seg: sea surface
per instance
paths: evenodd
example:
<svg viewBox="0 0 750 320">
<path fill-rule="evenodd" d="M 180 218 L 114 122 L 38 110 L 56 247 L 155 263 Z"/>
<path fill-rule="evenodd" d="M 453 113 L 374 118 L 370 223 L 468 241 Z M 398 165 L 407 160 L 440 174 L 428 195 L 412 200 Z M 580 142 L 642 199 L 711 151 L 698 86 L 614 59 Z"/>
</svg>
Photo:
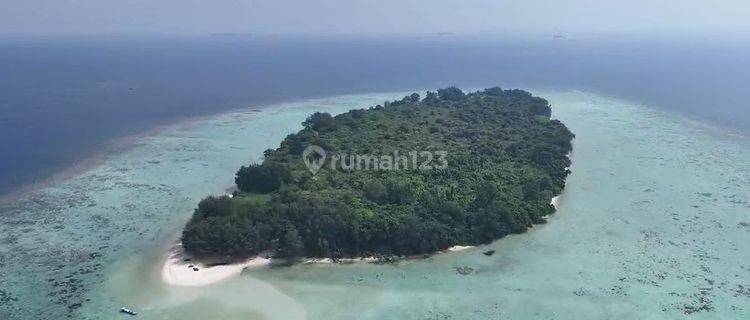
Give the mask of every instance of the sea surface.
<svg viewBox="0 0 750 320">
<path fill-rule="evenodd" d="M 258 160 L 264 149 L 275 146 L 287 134 L 299 129 L 301 121 L 314 110 L 336 113 L 402 96 L 407 92 L 339 96 L 277 105 L 257 111 L 243 110 L 170 126 L 138 141 L 131 149 L 106 156 L 101 164 L 3 207 L 0 222 L 1 277 L 0 310 L 7 319 L 110 319 L 127 316 L 116 313 L 123 304 L 139 311 L 139 319 L 662 319 L 742 319 L 750 317 L 750 202 L 750 144 L 733 130 L 697 122 L 691 118 L 588 92 L 572 90 L 531 90 L 552 102 L 554 115 L 576 133 L 572 170 L 557 213 L 525 234 L 510 236 L 485 246 L 392 265 L 298 265 L 294 267 L 252 270 L 225 282 L 198 288 L 170 287 L 160 282 L 160 270 L 167 252 L 198 200 L 208 194 L 223 194 L 232 183 L 232 174 L 240 164 Z M 482 254 L 489 249 L 497 252 L 490 257 Z"/>
<path fill-rule="evenodd" d="M 466 87 L 504 86 L 587 90 L 640 103 L 650 107 L 670 110 L 735 128 L 750 129 L 747 89 L 750 85 L 750 46 L 747 42 L 716 39 L 690 40 L 599 38 L 575 38 L 563 40 L 449 36 L 386 38 L 243 36 L 144 37 L 29 37 L 0 35 L 0 195 L 31 189 L 55 176 L 65 178 L 91 166 L 105 153 L 119 151 L 140 136 L 162 126 L 197 117 L 214 115 L 231 110 L 337 95 L 444 87 L 450 85 Z"/>
</svg>

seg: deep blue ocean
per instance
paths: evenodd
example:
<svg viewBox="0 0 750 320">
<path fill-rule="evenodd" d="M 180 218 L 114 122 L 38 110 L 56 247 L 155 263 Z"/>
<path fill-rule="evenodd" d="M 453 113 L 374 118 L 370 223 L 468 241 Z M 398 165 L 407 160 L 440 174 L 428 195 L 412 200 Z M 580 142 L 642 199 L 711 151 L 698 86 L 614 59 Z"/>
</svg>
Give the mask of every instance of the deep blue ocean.
<svg viewBox="0 0 750 320">
<path fill-rule="evenodd" d="M 702 120 L 744 131 L 749 128 L 750 44 L 717 40 L 691 41 L 668 41 L 621 39 L 555 40 L 549 39 L 523 40 L 471 37 L 353 38 L 241 36 L 163 37 L 68 37 L 58 38 L 6 36 L 0 39 L 0 195 L 48 177 L 111 147 L 119 138 L 185 119 L 245 107 L 261 107 L 272 103 L 342 94 L 407 90 L 413 88 L 435 88 L 453 85 L 467 88 L 487 86 L 580 89 L 602 93 L 653 107 L 681 112 Z"/>
</svg>

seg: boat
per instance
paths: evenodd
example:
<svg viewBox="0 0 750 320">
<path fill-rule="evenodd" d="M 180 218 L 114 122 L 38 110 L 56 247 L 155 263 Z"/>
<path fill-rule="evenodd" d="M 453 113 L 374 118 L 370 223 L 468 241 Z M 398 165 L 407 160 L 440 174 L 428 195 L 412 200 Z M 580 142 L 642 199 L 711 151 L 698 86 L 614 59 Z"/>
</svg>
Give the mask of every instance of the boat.
<svg viewBox="0 0 750 320">
<path fill-rule="evenodd" d="M 135 316 L 135 315 L 139 314 L 137 312 L 133 310 L 126 307 L 122 307 L 120 310 L 121 313 L 124 313 Z"/>
</svg>

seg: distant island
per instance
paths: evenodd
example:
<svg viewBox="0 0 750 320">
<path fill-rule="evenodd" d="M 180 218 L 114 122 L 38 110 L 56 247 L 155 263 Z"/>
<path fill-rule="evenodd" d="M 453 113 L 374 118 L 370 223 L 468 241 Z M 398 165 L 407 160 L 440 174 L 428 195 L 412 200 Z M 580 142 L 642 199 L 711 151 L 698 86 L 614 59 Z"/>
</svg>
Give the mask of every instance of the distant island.
<svg viewBox="0 0 750 320">
<path fill-rule="evenodd" d="M 182 246 L 193 257 L 238 260 L 263 254 L 292 261 L 302 257 L 321 257 L 404 256 L 436 252 L 454 246 L 484 244 L 511 234 L 525 231 L 556 210 L 549 202 L 563 190 L 574 136 L 561 122 L 551 119 L 551 107 L 547 101 L 522 90 L 503 90 L 497 87 L 467 94 L 452 86 L 420 97 L 416 92 L 399 100 L 334 116 L 326 113 L 314 113 L 303 124 L 303 129 L 286 137 L 277 149 L 265 150 L 263 162 L 241 167 L 236 175 L 237 190 L 233 196 L 209 196 L 201 201 L 182 233 Z"/>
</svg>

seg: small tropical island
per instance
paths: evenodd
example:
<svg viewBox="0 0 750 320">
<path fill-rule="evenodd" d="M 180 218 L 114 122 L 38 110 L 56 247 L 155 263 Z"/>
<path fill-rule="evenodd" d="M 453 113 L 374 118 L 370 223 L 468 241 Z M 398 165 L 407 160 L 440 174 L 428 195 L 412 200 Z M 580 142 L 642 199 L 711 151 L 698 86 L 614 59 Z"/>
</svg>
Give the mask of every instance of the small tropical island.
<svg viewBox="0 0 750 320">
<path fill-rule="evenodd" d="M 235 179 L 237 189 L 232 196 L 210 196 L 200 201 L 181 235 L 183 251 L 197 259 L 219 259 L 237 261 L 261 255 L 293 262 L 303 257 L 332 258 L 408 256 L 432 253 L 452 247 L 485 244 L 510 234 L 524 232 L 534 224 L 545 223 L 545 217 L 556 211 L 550 200 L 562 192 L 570 163 L 573 134 L 559 121 L 551 119 L 551 106 L 546 100 L 522 90 L 506 90 L 496 87 L 466 94 L 454 86 L 427 93 L 424 98 L 415 93 L 398 100 L 333 116 L 326 113 L 314 113 L 303 124 L 303 129 L 286 137 L 277 149 L 265 151 L 262 163 L 240 167 Z"/>
</svg>

